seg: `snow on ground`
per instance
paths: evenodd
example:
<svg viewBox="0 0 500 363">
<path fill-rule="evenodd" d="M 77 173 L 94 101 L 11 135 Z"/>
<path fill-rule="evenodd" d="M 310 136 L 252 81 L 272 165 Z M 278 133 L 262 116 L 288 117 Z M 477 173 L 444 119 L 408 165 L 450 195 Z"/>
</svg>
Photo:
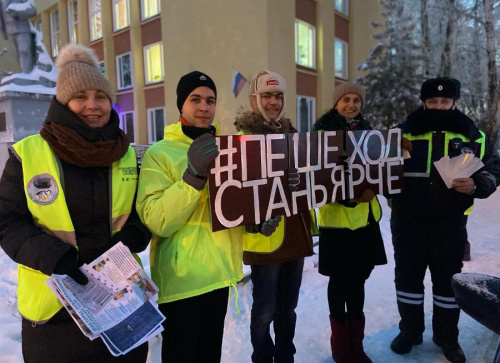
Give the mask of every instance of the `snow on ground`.
<svg viewBox="0 0 500 363">
<path fill-rule="evenodd" d="M 413 348 L 410 354 L 402 356 L 393 353 L 389 347 L 392 340 L 398 333 L 399 318 L 395 296 L 393 251 L 389 224 L 390 210 L 382 197 L 384 215 L 381 224 L 389 264 L 376 267 L 366 285 L 366 301 L 365 305 L 366 325 L 365 350 L 374 363 L 397 362 L 447 362 L 440 349 L 431 341 L 432 293 L 429 273 L 425 281 L 426 291 L 425 305 L 426 319 L 426 329 L 423 344 Z M 317 272 L 317 254 L 306 259 L 299 303 L 295 343 L 297 350 L 296 363 L 320 363 L 333 362 L 329 345 L 330 330 L 326 292 L 328 279 Z M 500 190 L 486 200 L 476 200 L 475 212 L 469 218 L 468 229 L 471 246 L 472 261 L 464 263 L 463 272 L 481 273 L 500 277 L 500 231 L 499 222 Z M 22 363 L 21 347 L 20 317 L 16 307 L 17 272 L 16 265 L 0 250 L 0 334 L 0 361 L 6 363 Z M 230 299 L 225 325 L 222 363 L 249 363 L 252 350 L 249 335 L 249 328 L 252 299 L 251 292 L 252 282 L 238 284 L 238 305 L 240 312 L 236 312 L 235 299 Z M 500 337 L 467 315 L 462 313 L 459 326 L 460 332 L 460 343 L 469 362 L 478 363 L 492 363 Z M 160 363 L 159 351 L 160 339 L 155 339 L 149 343 L 151 348 L 148 362 L 153 363 Z M 146 252 L 141 254 L 147 270 L 149 266 Z"/>
</svg>

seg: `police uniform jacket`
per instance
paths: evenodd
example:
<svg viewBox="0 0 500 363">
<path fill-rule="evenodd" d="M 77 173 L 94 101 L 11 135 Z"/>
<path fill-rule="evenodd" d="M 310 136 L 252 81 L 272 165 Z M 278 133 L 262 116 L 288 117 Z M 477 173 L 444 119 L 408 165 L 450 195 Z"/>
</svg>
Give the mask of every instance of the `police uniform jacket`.
<svg viewBox="0 0 500 363">
<path fill-rule="evenodd" d="M 471 119 L 458 110 L 426 110 L 422 108 L 412 113 L 405 122 L 398 126 L 403 130 L 405 137 L 409 138 L 412 142 L 411 158 L 405 160 L 404 171 L 404 177 L 405 185 L 401 194 L 393 196 L 393 213 L 411 213 L 416 215 L 433 217 L 454 216 L 461 217 L 468 209 L 472 207 L 474 198 L 486 198 L 496 190 L 500 177 L 500 159 L 493 143 L 476 127 Z M 475 185 L 475 192 L 470 195 L 457 192 L 452 188 L 448 189 L 433 163 L 445 156 L 454 157 L 463 153 L 471 154 L 481 159 L 484 164 L 482 168 L 471 176 Z"/>
</svg>

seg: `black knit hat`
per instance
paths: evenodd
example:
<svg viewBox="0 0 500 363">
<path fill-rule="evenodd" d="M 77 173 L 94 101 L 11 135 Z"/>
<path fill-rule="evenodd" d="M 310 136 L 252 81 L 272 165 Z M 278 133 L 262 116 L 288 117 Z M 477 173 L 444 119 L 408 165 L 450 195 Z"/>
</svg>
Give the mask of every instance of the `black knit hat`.
<svg viewBox="0 0 500 363">
<path fill-rule="evenodd" d="M 451 78 L 447 77 L 439 77 L 431 79 L 425 81 L 422 85 L 420 93 L 420 99 L 423 101 L 433 97 L 443 97 L 450 98 L 457 101 L 460 97 L 460 82 L 456 79 Z"/>
<path fill-rule="evenodd" d="M 214 91 L 215 97 L 217 99 L 217 93 L 215 84 L 211 78 L 207 75 L 201 72 L 197 71 L 193 71 L 181 77 L 178 83 L 176 92 L 177 96 L 177 105 L 179 112 L 181 112 L 183 104 L 191 92 L 196 88 L 204 86 L 209 88 Z"/>
</svg>

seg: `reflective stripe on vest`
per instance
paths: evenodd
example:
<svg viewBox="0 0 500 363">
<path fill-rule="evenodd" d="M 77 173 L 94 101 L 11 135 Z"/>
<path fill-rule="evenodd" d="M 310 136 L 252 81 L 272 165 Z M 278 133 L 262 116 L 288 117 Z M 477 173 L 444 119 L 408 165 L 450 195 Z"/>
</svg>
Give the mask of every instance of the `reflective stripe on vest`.
<svg viewBox="0 0 500 363">
<path fill-rule="evenodd" d="M 325 228 L 347 228 L 353 230 L 364 227 L 368 224 L 369 210 L 369 206 L 371 207 L 374 218 L 376 222 L 380 221 L 382 215 L 380 205 L 376 197 L 369 203 L 359 203 L 355 206 L 351 208 L 338 203 L 328 203 L 319 208 L 318 217 L 318 226 Z"/>
<path fill-rule="evenodd" d="M 28 206 L 35 223 L 46 232 L 76 247 L 76 239 L 74 229 L 66 203 L 60 172 L 60 164 L 46 141 L 39 135 L 33 135 L 22 140 L 12 146 L 14 152 L 22 163 L 24 187 Z M 18 307 L 22 316 L 34 322 L 43 323 L 52 317 L 62 306 L 58 300 L 45 283 L 48 276 L 38 271 L 22 265 L 18 265 Z M 131 211 L 138 179 L 136 158 L 134 149 L 130 146 L 124 157 L 112 165 L 109 184 L 112 190 L 111 217 L 110 223 L 113 234 L 120 230 L 125 223 Z"/>
<path fill-rule="evenodd" d="M 421 173 L 405 172 L 404 175 L 406 177 L 429 177 L 430 172 L 431 168 L 432 144 L 432 139 L 434 132 L 429 132 L 424 134 L 415 136 L 405 132 L 404 137 L 408 138 L 410 141 L 421 140 L 426 140 L 428 143 L 428 153 L 427 158 L 426 173 Z M 465 142 L 470 142 L 471 140 L 464 135 L 451 132 L 444 132 L 445 138 L 443 156 L 448 156 L 448 147 L 450 140 L 458 138 Z M 479 131 L 481 134 L 481 138 L 473 141 L 481 145 L 480 155 L 479 158 L 482 159 L 485 153 L 485 145 L 486 137 L 484 131 Z"/>
</svg>

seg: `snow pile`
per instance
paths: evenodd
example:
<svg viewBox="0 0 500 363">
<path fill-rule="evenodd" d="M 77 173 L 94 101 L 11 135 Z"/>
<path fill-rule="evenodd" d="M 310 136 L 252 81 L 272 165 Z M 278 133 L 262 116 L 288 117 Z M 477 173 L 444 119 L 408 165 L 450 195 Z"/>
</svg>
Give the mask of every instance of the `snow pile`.
<svg viewBox="0 0 500 363">
<path fill-rule="evenodd" d="M 399 314 L 397 308 L 394 284 L 394 269 L 393 250 L 389 222 L 390 210 L 382 197 L 381 200 L 384 215 L 381 222 L 381 228 L 389 263 L 375 268 L 366 285 L 366 301 L 365 305 L 366 323 L 364 346 L 367 353 L 374 363 L 447 362 L 440 349 L 432 341 L 432 292 L 430 274 L 426 275 L 425 283 L 426 292 L 425 301 L 426 327 L 423 344 L 413 347 L 412 352 L 404 356 L 393 353 L 389 347 L 392 340 L 398 333 Z M 328 278 L 317 273 L 317 254 L 306 259 L 302 284 L 297 312 L 297 328 L 294 342 L 297 350 L 295 362 L 320 363 L 332 362 L 329 339 L 331 333 L 328 315 L 327 288 Z M 500 274 L 500 230 L 498 226 L 500 198 L 500 190 L 486 200 L 476 200 L 475 210 L 469 218 L 468 229 L 471 246 L 472 261 L 466 262 L 463 269 L 464 273 L 474 272 L 494 276 Z M 20 324 L 20 317 L 16 308 L 17 269 L 15 264 L 0 250 L 0 334 L 0 361 L 4 363 L 22 363 Z M 238 305 L 241 312 L 236 312 L 234 297 L 230 299 L 225 324 L 222 363 L 249 363 L 252 351 L 249 329 L 252 300 L 252 285 L 250 280 L 238 285 Z M 460 335 L 459 340 L 468 361 L 476 363 L 492 363 L 499 341 L 499 336 L 463 312 L 459 322 Z M 160 350 L 161 338 L 150 341 L 149 363 L 161 363 Z M 147 251 L 139 254 L 145 266 L 145 270 L 149 273 L 149 263 Z"/>
</svg>

